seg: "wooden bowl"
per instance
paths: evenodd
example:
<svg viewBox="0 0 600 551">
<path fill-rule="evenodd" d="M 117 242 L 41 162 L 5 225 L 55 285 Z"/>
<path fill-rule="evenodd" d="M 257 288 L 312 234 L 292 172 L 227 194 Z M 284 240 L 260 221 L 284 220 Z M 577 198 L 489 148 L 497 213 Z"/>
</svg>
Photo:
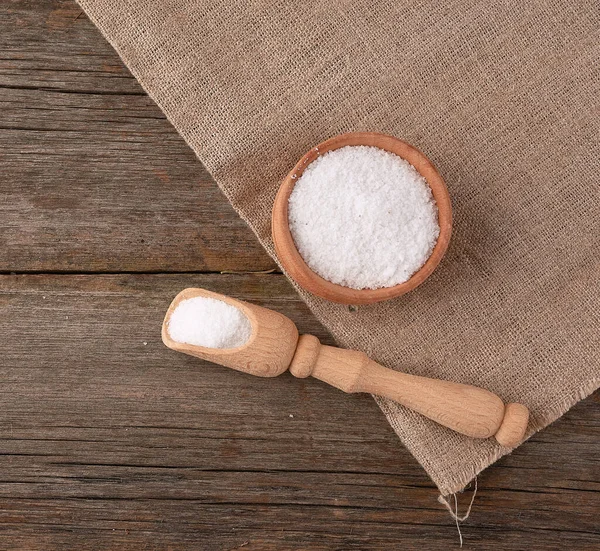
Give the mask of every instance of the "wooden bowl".
<svg viewBox="0 0 600 551">
<path fill-rule="evenodd" d="M 450 240 L 452 221 L 451 201 L 445 183 L 433 165 L 425 155 L 407 143 L 392 136 L 371 132 L 358 132 L 339 135 L 328 140 L 313 148 L 303 156 L 282 182 L 274 203 L 272 214 L 272 235 L 277 255 L 284 269 L 301 287 L 318 296 L 331 301 L 346 304 L 365 304 L 377 302 L 397 297 L 412 290 L 424 281 L 436 268 L 446 251 Z M 346 146 L 360 146 L 373 146 L 395 154 L 409 162 L 426 180 L 437 204 L 440 233 L 436 244 L 426 263 L 405 282 L 394 286 L 375 289 L 354 289 L 331 282 L 316 274 L 305 262 L 297 249 L 289 228 L 288 211 L 288 201 L 295 185 L 306 167 L 322 154 Z"/>
</svg>

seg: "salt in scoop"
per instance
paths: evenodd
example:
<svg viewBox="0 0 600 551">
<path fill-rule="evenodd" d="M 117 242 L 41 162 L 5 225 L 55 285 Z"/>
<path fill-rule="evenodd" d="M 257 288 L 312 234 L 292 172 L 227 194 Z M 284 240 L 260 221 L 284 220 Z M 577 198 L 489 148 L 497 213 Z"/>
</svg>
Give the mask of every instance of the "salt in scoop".
<svg viewBox="0 0 600 551">
<path fill-rule="evenodd" d="M 484 389 L 464 384 L 412 375 L 386 368 L 371 360 L 362 352 L 322 345 L 316 337 L 311 335 L 299 335 L 295 324 L 282 314 L 259 306 L 199 288 L 190 288 L 184 290 L 175 297 L 166 314 L 162 328 L 162 341 L 169 348 L 240 371 L 263 377 L 274 377 L 288 370 L 297 378 L 312 376 L 347 393 L 365 392 L 389 398 L 456 432 L 475 438 L 488 438 L 493 436 L 503 446 L 513 448 L 523 440 L 530 412 L 525 406 L 515 403 L 504 404 L 498 396 Z M 196 297 L 215 299 L 238 309 L 249 320 L 251 332 L 243 344 L 234 348 L 212 348 L 175 341 L 169 333 L 171 317 L 181 303 Z"/>
</svg>

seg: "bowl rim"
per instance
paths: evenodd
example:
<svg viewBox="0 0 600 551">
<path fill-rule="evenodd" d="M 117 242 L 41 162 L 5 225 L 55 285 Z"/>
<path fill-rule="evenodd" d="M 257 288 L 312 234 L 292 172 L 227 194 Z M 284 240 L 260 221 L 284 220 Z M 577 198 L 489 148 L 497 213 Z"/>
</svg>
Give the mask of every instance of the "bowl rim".
<svg viewBox="0 0 600 551">
<path fill-rule="evenodd" d="M 276 254 L 283 268 L 298 285 L 313 294 L 330 301 L 345 304 L 368 304 L 386 300 L 400 296 L 414 289 L 429 277 L 439 264 L 448 247 L 452 229 L 452 210 L 450 197 L 445 182 L 429 159 L 420 151 L 408 143 L 393 136 L 375 132 L 352 132 L 338 135 L 322 142 L 309 150 L 286 176 L 280 186 L 273 205 L 271 225 L 272 235 Z M 438 208 L 438 220 L 440 232 L 434 249 L 424 265 L 405 282 L 389 287 L 374 289 L 355 289 L 334 283 L 321 277 L 308 266 L 297 249 L 289 228 L 288 201 L 296 183 L 307 166 L 323 154 L 347 146 L 359 145 L 374 146 L 395 154 L 408 161 L 425 179 L 431 189 Z"/>
</svg>

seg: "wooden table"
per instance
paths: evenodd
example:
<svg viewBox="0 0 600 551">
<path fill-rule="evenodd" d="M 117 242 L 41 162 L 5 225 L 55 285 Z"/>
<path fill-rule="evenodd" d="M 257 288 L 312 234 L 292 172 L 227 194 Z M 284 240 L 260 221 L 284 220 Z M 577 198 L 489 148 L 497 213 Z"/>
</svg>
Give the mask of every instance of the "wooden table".
<svg viewBox="0 0 600 551">
<path fill-rule="evenodd" d="M 436 500 L 438 492 L 415 460 L 403 448 L 370 396 L 347 396 L 314 380 L 296 380 L 287 374 L 273 380 L 257 379 L 168 351 L 160 342 L 160 323 L 171 298 L 185 286 L 202 286 L 265 305 L 289 315 L 301 329 L 332 341 L 280 273 L 258 273 L 275 267 L 198 161 L 78 7 L 70 0 L 4 0 L 0 6 L 0 329 L 2 333 L 0 443 L 0 549 L 156 550 L 345 550 L 406 549 L 448 550 L 459 547 L 456 525 Z M 597 393 L 479 477 L 479 490 L 472 515 L 462 527 L 466 548 L 498 550 L 600 549 L 600 397 Z M 464 509 L 469 494 L 458 499 Z"/>
</svg>

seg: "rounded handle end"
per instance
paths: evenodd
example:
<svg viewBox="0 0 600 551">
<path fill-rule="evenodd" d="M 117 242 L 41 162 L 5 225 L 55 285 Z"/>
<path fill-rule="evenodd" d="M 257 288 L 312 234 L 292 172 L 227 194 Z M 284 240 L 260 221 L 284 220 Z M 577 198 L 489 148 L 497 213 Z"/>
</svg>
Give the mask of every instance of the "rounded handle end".
<svg viewBox="0 0 600 551">
<path fill-rule="evenodd" d="M 517 403 L 508 403 L 505 407 L 504 418 L 498 430 L 495 435 L 495 439 L 504 447 L 513 448 L 520 444 L 523 441 L 527 427 L 529 418 L 529 410 L 524 405 Z"/>
</svg>

